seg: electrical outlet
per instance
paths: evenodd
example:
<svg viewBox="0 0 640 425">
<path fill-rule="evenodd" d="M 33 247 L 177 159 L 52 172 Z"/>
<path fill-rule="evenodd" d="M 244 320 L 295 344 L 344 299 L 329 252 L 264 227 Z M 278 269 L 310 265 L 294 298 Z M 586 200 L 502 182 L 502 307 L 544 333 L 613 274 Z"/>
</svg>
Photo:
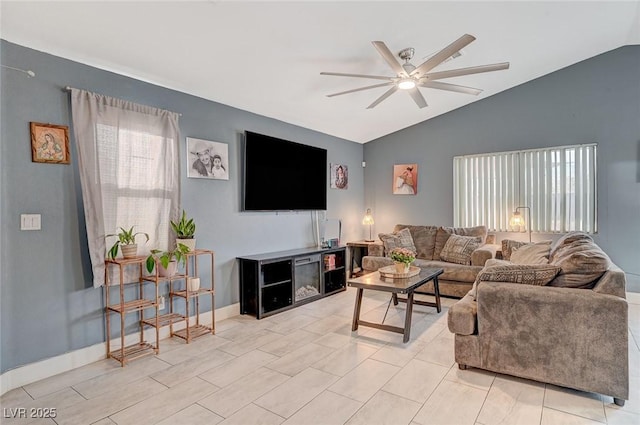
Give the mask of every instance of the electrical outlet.
<svg viewBox="0 0 640 425">
<path fill-rule="evenodd" d="M 161 296 L 159 300 L 158 310 L 164 310 L 165 306 L 165 297 L 163 296 Z"/>
</svg>

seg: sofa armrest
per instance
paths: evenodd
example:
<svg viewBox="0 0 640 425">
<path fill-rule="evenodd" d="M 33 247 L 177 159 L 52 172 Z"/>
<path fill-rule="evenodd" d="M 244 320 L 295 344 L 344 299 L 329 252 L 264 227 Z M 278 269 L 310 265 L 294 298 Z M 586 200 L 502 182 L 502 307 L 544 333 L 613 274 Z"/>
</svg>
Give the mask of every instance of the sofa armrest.
<svg viewBox="0 0 640 425">
<path fill-rule="evenodd" d="M 484 266 L 486 261 L 492 258 L 496 258 L 496 253 L 500 248 L 500 246 L 495 244 L 484 244 L 472 252 L 471 257 L 471 265 L 476 266 Z"/>
<path fill-rule="evenodd" d="M 477 304 L 469 292 L 460 300 L 451 306 L 448 311 L 447 321 L 449 331 L 455 334 L 464 335 L 472 335 L 476 333 Z"/>
<path fill-rule="evenodd" d="M 628 399 L 628 306 L 624 298 L 583 289 L 562 288 L 482 281 L 477 286 L 477 321 L 482 367 L 536 380 L 604 394 L 623 399 Z"/>
</svg>

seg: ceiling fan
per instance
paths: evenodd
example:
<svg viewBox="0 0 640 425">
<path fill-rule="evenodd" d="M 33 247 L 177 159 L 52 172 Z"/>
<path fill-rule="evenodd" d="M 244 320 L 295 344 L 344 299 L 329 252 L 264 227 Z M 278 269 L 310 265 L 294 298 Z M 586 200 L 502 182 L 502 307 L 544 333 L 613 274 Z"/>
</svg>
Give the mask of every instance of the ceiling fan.
<svg viewBox="0 0 640 425">
<path fill-rule="evenodd" d="M 371 42 L 383 58 L 397 75 L 392 77 L 387 76 L 326 72 L 321 72 L 320 75 L 340 76 L 384 80 L 386 82 L 326 95 L 332 97 L 381 87 L 392 86 L 371 104 L 366 109 L 372 109 L 393 94 L 398 90 L 404 90 L 410 95 L 419 108 L 429 106 L 418 88 L 423 87 L 469 94 L 478 95 L 483 90 L 437 81 L 442 79 L 472 74 L 496 71 L 510 68 L 508 62 L 455 69 L 437 72 L 429 72 L 450 58 L 460 56 L 460 50 L 475 40 L 472 35 L 466 34 L 429 58 L 417 67 L 410 63 L 414 53 L 414 48 L 407 48 L 400 51 L 397 55 L 405 62 L 400 64 L 384 42 L 380 41 Z"/>
</svg>

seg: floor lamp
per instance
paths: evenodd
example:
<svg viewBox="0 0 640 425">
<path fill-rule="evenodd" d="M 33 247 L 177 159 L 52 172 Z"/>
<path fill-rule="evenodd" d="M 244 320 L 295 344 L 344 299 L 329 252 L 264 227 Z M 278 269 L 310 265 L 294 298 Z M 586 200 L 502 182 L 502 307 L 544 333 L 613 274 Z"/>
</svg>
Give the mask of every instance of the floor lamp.
<svg viewBox="0 0 640 425">
<path fill-rule="evenodd" d="M 362 223 L 364 225 L 369 225 L 369 239 L 364 240 L 367 242 L 372 242 L 374 241 L 372 237 L 372 225 L 374 224 L 374 220 L 371 214 L 371 209 L 367 209 L 364 217 Z"/>
<path fill-rule="evenodd" d="M 531 234 L 532 230 L 531 227 L 531 212 L 530 207 L 526 206 L 518 206 L 515 210 L 510 221 L 512 227 L 524 225 L 524 219 L 521 214 L 519 210 L 522 209 L 526 209 L 528 210 L 527 214 L 528 218 L 528 225 L 527 227 L 529 235 L 529 242 L 531 242 Z"/>
</svg>

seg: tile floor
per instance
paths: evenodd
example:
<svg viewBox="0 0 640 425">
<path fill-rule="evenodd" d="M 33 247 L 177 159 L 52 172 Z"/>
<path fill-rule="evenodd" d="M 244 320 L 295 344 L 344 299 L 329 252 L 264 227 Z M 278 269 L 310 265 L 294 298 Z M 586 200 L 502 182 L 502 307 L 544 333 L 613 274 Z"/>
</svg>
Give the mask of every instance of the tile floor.
<svg viewBox="0 0 640 425">
<path fill-rule="evenodd" d="M 630 294 L 630 398 L 622 409 L 614 405 L 612 398 L 478 370 L 459 371 L 453 356 L 453 336 L 446 327 L 446 308 L 456 300 L 444 299 L 445 309 L 439 315 L 430 307 L 415 306 L 410 343 L 403 344 L 401 335 L 364 327 L 353 333 L 350 329 L 355 291 L 350 290 L 259 321 L 250 316 L 238 316 L 217 323 L 217 335 L 204 336 L 188 345 L 177 339 L 161 340 L 161 354 L 137 360 L 122 368 L 112 359 L 103 360 L 8 392 L 0 399 L 3 409 L 1 424 L 167 424 L 273 425 L 280 424 L 392 424 L 397 425 L 462 424 L 640 424 L 640 294 Z M 381 293 L 365 292 L 362 310 L 368 320 L 379 320 L 384 316 L 389 297 Z M 56 408 L 56 418 L 32 420 L 8 418 L 12 408 Z M 390 308 L 385 322 L 402 326 L 405 305 Z"/>
</svg>

